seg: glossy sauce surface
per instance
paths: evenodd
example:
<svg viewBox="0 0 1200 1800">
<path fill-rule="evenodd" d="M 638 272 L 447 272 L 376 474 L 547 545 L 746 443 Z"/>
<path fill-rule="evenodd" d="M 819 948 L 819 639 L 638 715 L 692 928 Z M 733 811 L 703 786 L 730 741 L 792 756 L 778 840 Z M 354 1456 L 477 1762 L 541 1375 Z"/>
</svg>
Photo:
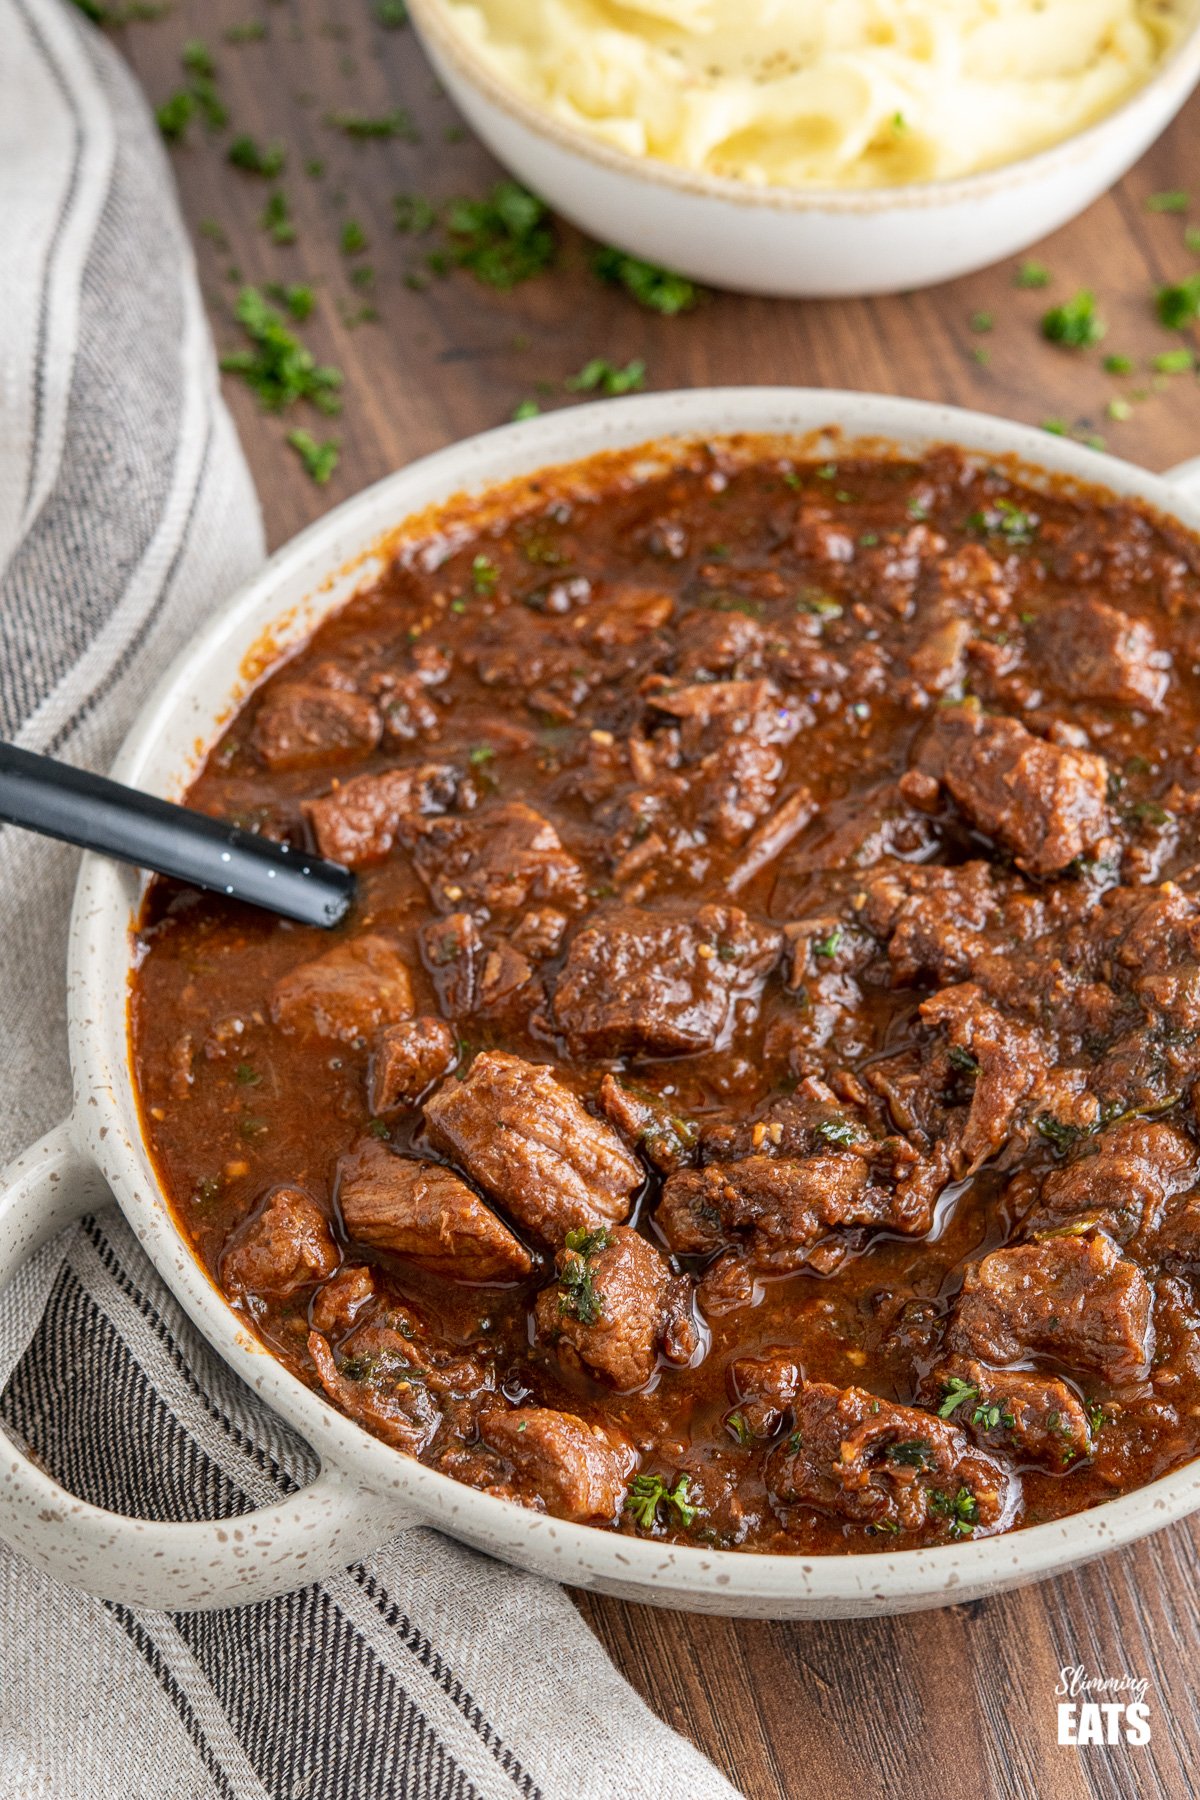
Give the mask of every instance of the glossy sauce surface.
<svg viewBox="0 0 1200 1800">
<path fill-rule="evenodd" d="M 362 1422 L 460 1479 L 611 1528 L 749 1549 L 848 1551 L 982 1534 L 1088 1507 L 1185 1461 L 1200 1441 L 1190 1214 L 1200 1003 L 1200 909 L 1195 905 L 1200 551 L 1188 536 L 1128 505 L 1021 485 L 945 450 L 920 462 L 809 462 L 704 447 L 669 474 L 626 474 L 592 497 L 529 502 L 519 515 L 413 549 L 260 686 L 214 747 L 189 802 L 303 844 L 318 827 L 301 805 L 388 770 L 442 770 L 375 835 L 323 815 L 361 857 L 355 912 L 332 938 L 158 881 L 148 898 L 130 1016 L 146 1132 L 165 1187 L 200 1258 L 289 1368 L 320 1386 L 311 1332 L 324 1321 L 326 1391 Z M 588 1351 L 600 1241 L 530 1230 L 469 1154 L 459 1159 L 424 1116 L 432 1094 L 469 1092 L 477 1059 L 496 1050 L 549 1070 L 638 1162 L 627 1216 L 686 1298 L 690 1332 L 672 1353 L 665 1298 L 649 1380 L 625 1391 Z M 370 1147 L 454 1169 L 526 1248 L 531 1273 L 501 1284 L 455 1279 L 348 1230 L 342 1200 L 348 1163 Z M 406 967 L 411 994 L 334 1030 L 280 1000 L 280 984 L 332 949 L 367 937 L 388 945 Z M 576 1473 L 522 1460 L 489 1418 L 546 1408 L 601 1429 L 600 1499 L 583 1497 Z M 411 1104 L 373 1105 L 382 1032 L 411 1016 L 449 1027 L 450 1063 Z M 333 1242 L 297 1282 L 244 1254 L 279 1188 L 306 1195 Z M 482 823 L 508 806 L 534 809 L 559 846 L 531 878 L 511 879 L 533 827 L 522 812 L 496 852 L 463 859 L 435 822 Z M 1054 1258 L 1091 1255 L 1074 1323 L 1012 1297 L 1031 1283 L 1080 1285 Z M 683 1013 L 659 980 L 667 967 L 708 1021 L 683 1054 L 665 1047 Z M 351 1267 L 372 1270 L 370 1297 L 322 1316 L 320 1296 Z M 656 1121 L 636 1128 L 600 1092 L 613 1076 Z M 398 1377 L 372 1321 L 426 1352 Z M 1040 1253 L 1014 1276 L 982 1259 L 1010 1242 Z M 687 1186 L 730 1169 L 736 1194 Z M 821 1213 L 830 1184 L 851 1196 L 840 1217 Z M 934 906 L 922 871 L 954 871 Z M 649 1024 L 612 1017 L 617 989 Z M 679 928 L 668 952 L 648 934 L 656 920 Z M 1112 1190 L 1134 1197 L 1137 1219 L 1115 1215 Z M 1015 1400 L 996 1374 L 1033 1382 Z M 428 1396 L 413 1425 L 411 1380 Z"/>
</svg>

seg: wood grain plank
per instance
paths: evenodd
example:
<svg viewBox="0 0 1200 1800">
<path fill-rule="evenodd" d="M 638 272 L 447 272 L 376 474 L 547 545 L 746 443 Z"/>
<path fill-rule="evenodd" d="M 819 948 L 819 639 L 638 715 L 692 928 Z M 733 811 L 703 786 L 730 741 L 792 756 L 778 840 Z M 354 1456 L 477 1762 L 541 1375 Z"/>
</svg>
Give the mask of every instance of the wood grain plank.
<svg viewBox="0 0 1200 1800">
<path fill-rule="evenodd" d="M 219 345 L 238 341 L 230 309 L 239 282 L 313 281 L 321 302 L 304 335 L 316 354 L 346 371 L 341 467 L 327 489 L 311 486 L 283 439 L 293 422 L 327 435 L 325 423 L 265 417 L 236 382 L 226 388 L 262 497 L 271 541 L 276 544 L 365 483 L 447 442 L 502 421 L 544 381 L 563 404 L 562 382 L 592 356 L 645 359 L 652 387 L 779 382 L 912 394 L 1036 422 L 1052 417 L 1106 436 L 1113 451 L 1157 469 L 1200 451 L 1200 388 L 1192 377 L 1166 381 L 1122 423 L 1104 417 L 1110 397 L 1150 383 L 1106 376 L 1098 357 L 1044 345 L 1037 326 L 1045 306 L 1084 285 L 1096 288 L 1110 329 L 1104 346 L 1144 359 L 1177 342 L 1152 317 L 1151 288 L 1192 268 L 1179 216 L 1148 213 L 1145 197 L 1195 178 L 1199 99 L 1120 186 L 1034 252 L 1055 274 L 1049 291 L 1018 291 L 1011 263 L 931 291 L 870 301 L 800 304 L 712 294 L 692 316 L 661 320 L 593 279 L 584 240 L 567 229 L 556 274 L 500 295 L 459 274 L 416 292 L 405 281 L 429 245 L 394 232 L 394 195 L 482 193 L 498 173 L 484 150 L 463 136 L 409 32 L 380 30 L 366 4 L 338 11 L 326 0 L 178 0 L 168 17 L 114 34 L 156 103 L 179 84 L 181 43 L 200 36 L 214 48 L 233 130 L 285 141 L 290 161 L 282 182 L 298 229 L 294 246 L 276 247 L 259 224 L 270 184 L 228 169 L 222 139 L 197 130 L 172 157 Z M 1200 1648 L 1200 1527 L 1185 1525 L 1076 1574 L 985 1603 L 892 1620 L 788 1626 L 692 1618 L 579 1594 L 580 1608 L 627 1676 L 667 1721 L 695 1739 L 751 1800 L 824 1800 L 851 1793 L 871 1800 L 1037 1796 L 1039 1800 L 1121 1800 L 1192 1793 L 1200 1755 L 1193 1675 Z M 1058 1747 L 1054 1689 L 1060 1667 L 1077 1662 L 1093 1673 L 1149 1676 L 1153 1737 L 1147 1749 Z M 379 115 L 401 105 L 413 114 L 423 142 L 351 141 L 324 122 L 338 108 Z M 350 217 L 368 232 L 378 323 L 346 323 L 363 302 L 337 240 Z M 263 42 L 226 45 L 223 30 L 258 17 L 269 34 Z M 977 312 L 994 314 L 991 332 L 971 330 Z M 201 220 L 219 225 L 224 244 L 201 232 Z"/>
</svg>

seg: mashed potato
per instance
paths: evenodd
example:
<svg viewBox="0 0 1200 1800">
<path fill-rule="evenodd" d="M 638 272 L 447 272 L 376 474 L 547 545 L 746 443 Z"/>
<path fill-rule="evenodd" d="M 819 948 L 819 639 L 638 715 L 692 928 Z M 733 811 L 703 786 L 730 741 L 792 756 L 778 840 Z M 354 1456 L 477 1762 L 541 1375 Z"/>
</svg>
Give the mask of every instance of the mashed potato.
<svg viewBox="0 0 1200 1800">
<path fill-rule="evenodd" d="M 501 78 L 553 115 L 633 154 L 762 185 L 865 187 L 959 176 L 1017 159 L 1072 134 L 1117 105 L 1151 74 L 1179 33 L 1184 0 L 446 0 L 449 13 Z"/>
</svg>

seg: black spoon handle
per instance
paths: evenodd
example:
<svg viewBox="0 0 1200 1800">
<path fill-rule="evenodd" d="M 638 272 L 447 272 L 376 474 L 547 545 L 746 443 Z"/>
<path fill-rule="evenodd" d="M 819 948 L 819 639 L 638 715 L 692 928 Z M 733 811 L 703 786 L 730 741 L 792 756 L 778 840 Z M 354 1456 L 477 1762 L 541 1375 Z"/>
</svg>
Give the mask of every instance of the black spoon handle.
<svg viewBox="0 0 1200 1800">
<path fill-rule="evenodd" d="M 355 877 L 348 869 L 192 810 L 8 744 L 0 743 L 0 820 L 241 900 L 303 923 L 331 928 L 342 920 L 354 897 Z"/>
</svg>

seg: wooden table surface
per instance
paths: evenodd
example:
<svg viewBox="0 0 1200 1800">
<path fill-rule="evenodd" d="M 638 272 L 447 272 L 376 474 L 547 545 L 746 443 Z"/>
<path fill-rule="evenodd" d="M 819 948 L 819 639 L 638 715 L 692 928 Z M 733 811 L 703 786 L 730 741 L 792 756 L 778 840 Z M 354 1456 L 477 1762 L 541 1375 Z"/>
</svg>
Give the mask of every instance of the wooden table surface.
<svg viewBox="0 0 1200 1800">
<path fill-rule="evenodd" d="M 1104 348 L 1144 359 L 1180 343 L 1156 325 L 1150 302 L 1153 285 L 1194 267 L 1183 240 L 1187 217 L 1147 209 L 1147 196 L 1198 182 L 1192 220 L 1200 227 L 1199 99 L 1125 181 L 1083 217 L 1035 250 L 1055 276 L 1047 292 L 1018 291 L 1010 264 L 932 291 L 874 301 L 806 304 L 714 295 L 687 317 L 661 318 L 593 278 L 584 241 L 566 231 L 558 269 L 501 294 L 459 271 L 420 290 L 405 281 L 433 242 L 396 233 L 392 197 L 405 191 L 440 199 L 484 192 L 498 172 L 440 94 L 409 28 L 383 29 L 366 0 L 178 0 L 166 16 L 112 32 L 156 104 L 181 85 L 180 46 L 199 37 L 212 48 L 231 126 L 221 135 L 196 124 L 172 156 L 219 346 L 239 342 L 230 310 L 238 282 L 311 281 L 320 298 L 303 334 L 319 357 L 345 370 L 345 413 L 331 424 L 299 408 L 282 419 L 263 415 L 243 385 L 226 384 L 275 544 L 369 481 L 455 439 L 502 421 L 543 382 L 559 390 L 544 405 L 568 403 L 561 384 L 591 358 L 644 359 L 651 388 L 769 382 L 864 388 L 949 401 L 1036 423 L 1055 416 L 1155 470 L 1200 452 L 1200 388 L 1193 376 L 1113 378 L 1095 354 L 1057 349 L 1039 340 L 1036 321 L 1049 302 L 1093 285 L 1110 328 Z M 1007 1597 L 900 1619 L 795 1626 L 717 1621 L 580 1596 L 579 1605 L 630 1680 L 664 1718 L 701 1745 L 751 1800 L 941 1796 L 1180 1796 L 1192 1793 L 1200 1756 L 1194 1673 L 1200 1653 L 1200 1524 L 1184 1524 L 1081 1572 Z M 1055 1687 L 1063 1664 L 1148 1678 L 1152 1736 L 1149 1747 L 1057 1747 Z M 282 182 L 296 226 L 296 243 L 278 247 L 259 224 L 271 183 L 231 170 L 224 157 L 232 135 L 284 140 L 289 158 Z M 315 487 L 284 440 L 294 424 L 341 438 L 341 464 L 326 488 Z M 326 123 L 335 110 L 381 115 L 405 106 L 422 138 L 353 140 Z M 370 249 L 350 260 L 339 246 L 348 219 L 363 226 Z M 1140 391 L 1128 421 L 1105 417 L 1110 398 Z M 224 33 L 259 19 L 267 37 L 226 42 Z M 370 292 L 350 284 L 349 269 L 366 262 L 375 272 Z M 994 315 L 990 332 L 971 328 L 978 312 Z M 367 301 L 378 320 L 348 324 Z"/>
</svg>

